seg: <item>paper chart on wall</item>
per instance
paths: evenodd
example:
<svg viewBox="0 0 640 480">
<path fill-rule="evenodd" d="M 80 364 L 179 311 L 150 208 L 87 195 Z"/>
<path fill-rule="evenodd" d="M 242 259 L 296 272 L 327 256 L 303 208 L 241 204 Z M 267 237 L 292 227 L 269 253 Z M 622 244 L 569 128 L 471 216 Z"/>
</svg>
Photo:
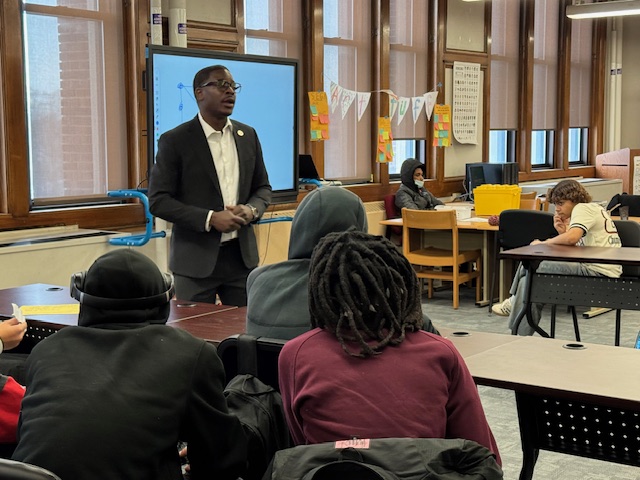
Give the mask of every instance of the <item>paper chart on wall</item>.
<svg viewBox="0 0 640 480">
<path fill-rule="evenodd" d="M 640 195 L 640 156 L 634 156 L 633 159 L 633 180 L 630 194 L 636 195 Z"/>
<path fill-rule="evenodd" d="M 480 89 L 479 90 L 480 78 L 480 64 L 463 62 L 454 62 L 453 71 L 453 133 L 454 137 L 459 143 L 466 144 L 477 144 L 477 132 L 478 112 Z"/>
</svg>

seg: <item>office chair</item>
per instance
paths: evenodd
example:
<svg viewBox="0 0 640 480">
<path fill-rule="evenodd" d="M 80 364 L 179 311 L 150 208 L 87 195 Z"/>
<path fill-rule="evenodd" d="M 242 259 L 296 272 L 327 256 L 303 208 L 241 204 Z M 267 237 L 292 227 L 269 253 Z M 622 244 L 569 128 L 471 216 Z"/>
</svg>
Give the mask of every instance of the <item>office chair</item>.
<svg viewBox="0 0 640 480">
<path fill-rule="evenodd" d="M 515 209 L 501 211 L 499 218 L 499 229 L 495 236 L 494 247 L 494 263 L 491 272 L 491 285 L 488 297 L 489 301 L 488 311 L 491 315 L 494 296 L 496 280 L 500 267 L 499 251 L 516 248 L 528 245 L 535 239 L 543 240 L 558 235 L 553 225 L 553 214 L 546 212 L 533 210 Z"/>
<path fill-rule="evenodd" d="M 481 300 L 481 291 L 482 253 L 480 249 L 472 250 L 460 250 L 456 213 L 454 210 L 415 210 L 402 208 L 403 226 L 403 254 L 414 267 L 419 278 L 428 280 L 428 298 L 432 298 L 433 292 L 433 279 L 453 282 L 453 308 L 457 309 L 459 305 L 459 285 L 476 279 L 476 302 Z M 430 236 L 445 233 L 451 249 L 444 249 L 429 245 Z M 468 272 L 460 272 L 460 266 L 468 264 Z M 476 266 L 474 271 L 473 267 L 474 261 Z"/>
<path fill-rule="evenodd" d="M 387 219 L 399 218 L 401 215 L 397 208 L 395 204 L 395 194 L 389 194 L 384 196 L 383 200 Z M 399 240 L 398 246 L 402 244 L 402 226 L 387 226 L 386 229 L 385 235 L 387 239 L 392 240 L 392 235 L 396 236 Z"/>
<path fill-rule="evenodd" d="M 615 216 L 620 215 L 620 207 L 627 207 L 628 211 L 628 216 L 635 217 L 640 216 L 640 195 L 632 195 L 623 193 L 621 194 L 617 194 L 613 196 L 606 208 L 610 211 L 610 215 Z"/>
<path fill-rule="evenodd" d="M 58 476 L 48 470 L 37 466 L 8 459 L 0 459 L 0 478 L 14 480 L 62 480 Z"/>
</svg>

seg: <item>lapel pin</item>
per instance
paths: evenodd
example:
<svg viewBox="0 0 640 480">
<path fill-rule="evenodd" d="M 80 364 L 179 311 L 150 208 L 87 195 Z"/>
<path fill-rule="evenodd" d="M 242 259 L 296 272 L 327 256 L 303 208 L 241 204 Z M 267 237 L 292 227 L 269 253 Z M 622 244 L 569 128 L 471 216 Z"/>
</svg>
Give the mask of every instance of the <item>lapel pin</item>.
<svg viewBox="0 0 640 480">
<path fill-rule="evenodd" d="M 237 134 L 241 137 L 244 136 L 244 132 L 242 130 L 238 130 Z"/>
</svg>

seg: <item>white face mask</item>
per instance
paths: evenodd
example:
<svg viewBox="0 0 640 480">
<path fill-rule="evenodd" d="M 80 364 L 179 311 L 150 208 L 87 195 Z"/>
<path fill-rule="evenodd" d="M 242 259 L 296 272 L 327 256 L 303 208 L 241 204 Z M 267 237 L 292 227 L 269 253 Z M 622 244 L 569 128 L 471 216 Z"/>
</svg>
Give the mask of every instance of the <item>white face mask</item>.
<svg viewBox="0 0 640 480">
<path fill-rule="evenodd" d="M 419 188 L 423 188 L 424 184 L 424 181 L 422 180 L 416 180 L 418 179 L 414 180 L 415 185 Z"/>
</svg>

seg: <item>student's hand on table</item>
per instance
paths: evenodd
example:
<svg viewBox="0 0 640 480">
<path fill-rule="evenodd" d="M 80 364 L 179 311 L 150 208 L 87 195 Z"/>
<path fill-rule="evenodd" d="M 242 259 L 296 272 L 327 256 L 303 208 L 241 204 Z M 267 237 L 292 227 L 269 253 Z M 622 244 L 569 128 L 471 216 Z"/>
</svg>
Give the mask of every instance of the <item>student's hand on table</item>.
<svg viewBox="0 0 640 480">
<path fill-rule="evenodd" d="M 531 245 L 544 244 L 545 242 L 538 239 L 534 239 L 530 244 Z"/>
<path fill-rule="evenodd" d="M 0 323 L 0 339 L 2 342 L 5 350 L 9 350 L 18 346 L 25 334 L 27 327 L 27 322 L 20 322 L 15 318 L 11 318 Z"/>
</svg>

